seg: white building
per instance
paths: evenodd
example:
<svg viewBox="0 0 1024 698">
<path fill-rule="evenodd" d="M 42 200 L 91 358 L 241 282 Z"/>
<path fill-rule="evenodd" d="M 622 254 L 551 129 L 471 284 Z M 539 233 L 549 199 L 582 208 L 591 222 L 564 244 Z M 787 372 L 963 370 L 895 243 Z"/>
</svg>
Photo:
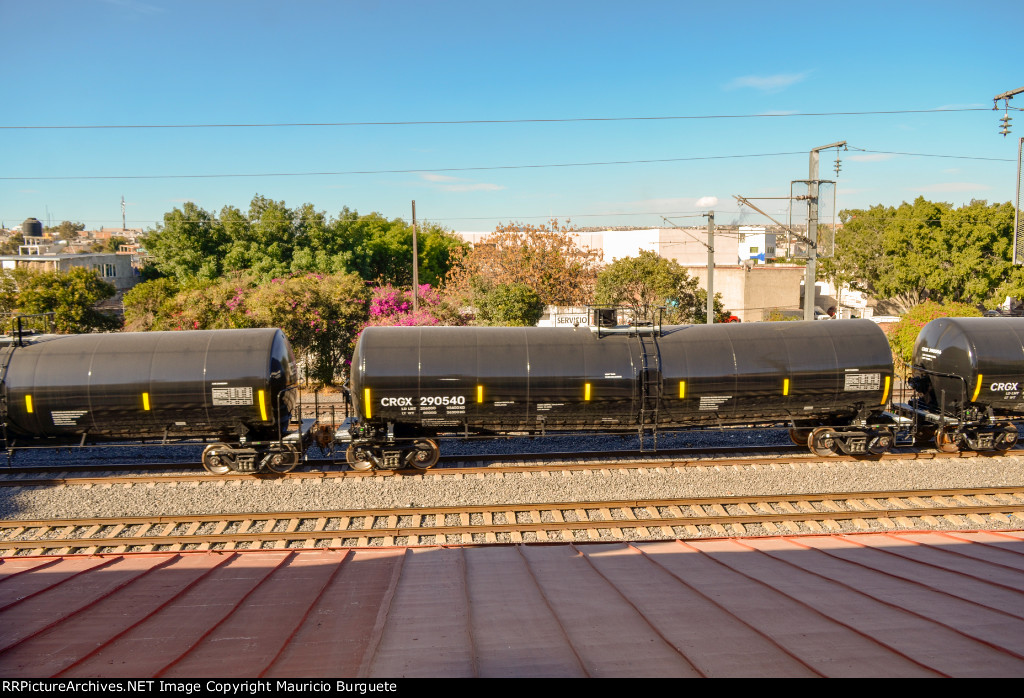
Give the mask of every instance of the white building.
<svg viewBox="0 0 1024 698">
<path fill-rule="evenodd" d="M 738 232 L 738 261 L 742 263 L 748 260 L 754 260 L 756 264 L 763 264 L 776 256 L 776 234 L 766 232 L 765 227 L 745 226 L 740 226 Z"/>
<path fill-rule="evenodd" d="M 23 268 L 44 272 L 66 272 L 75 267 L 83 267 L 93 270 L 103 280 L 114 285 L 119 295 L 139 282 L 139 275 L 137 270 L 133 268 L 130 256 L 110 253 L 80 254 L 56 253 L 32 253 L 16 255 L 0 255 L 0 268 L 7 270 Z"/>
</svg>

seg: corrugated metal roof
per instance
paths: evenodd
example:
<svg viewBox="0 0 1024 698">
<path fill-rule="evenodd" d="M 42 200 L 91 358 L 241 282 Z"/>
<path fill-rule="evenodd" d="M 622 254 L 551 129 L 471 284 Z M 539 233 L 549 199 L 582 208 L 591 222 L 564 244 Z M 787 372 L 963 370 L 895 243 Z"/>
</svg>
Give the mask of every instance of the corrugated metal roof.
<svg viewBox="0 0 1024 698">
<path fill-rule="evenodd" d="M 1024 531 L 1002 531 L 745 538 L 613 544 L 278 550 L 17 558 L 0 559 L 0 676 L 11 677 L 201 677 L 710 676 L 1024 676 Z"/>
</svg>

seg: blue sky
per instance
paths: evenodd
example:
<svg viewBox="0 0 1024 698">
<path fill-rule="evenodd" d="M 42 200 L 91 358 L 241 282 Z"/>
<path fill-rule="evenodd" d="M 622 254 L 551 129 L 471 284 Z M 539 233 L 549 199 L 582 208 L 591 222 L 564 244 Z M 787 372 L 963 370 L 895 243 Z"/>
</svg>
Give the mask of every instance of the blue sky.
<svg viewBox="0 0 1024 698">
<path fill-rule="evenodd" d="M 1014 198 L 1018 138 L 1024 134 L 1024 115 L 1014 110 L 1014 133 L 1004 139 L 991 98 L 1024 85 L 1023 6 L 1012 2 L 725 3 L 653 2 L 473 2 L 190 0 L 0 0 L 0 23 L 7 42 L 0 78 L 0 221 L 11 226 L 32 215 L 46 222 L 81 221 L 90 228 L 120 226 L 123 195 L 129 227 L 151 227 L 186 200 L 216 213 L 226 204 L 245 209 L 256 193 L 297 206 L 308 201 L 333 216 L 343 207 L 408 219 L 415 198 L 418 216 L 457 230 L 486 231 L 509 219 L 539 223 L 551 216 L 580 225 L 665 226 L 662 215 L 681 225 L 701 225 L 710 199 L 720 224 L 741 220 L 733 196 L 787 196 L 790 180 L 808 178 L 808 150 L 845 139 L 837 202 L 839 209 L 911 201 L 918 196 L 959 205 L 976 198 L 1002 202 Z M 11 128 L 62 126 L 357 123 L 377 125 L 63 129 Z M 831 112 L 903 112 L 942 108 L 978 111 L 812 116 L 786 115 Z M 822 155 L 821 177 L 833 177 L 834 150 Z M 416 121 L 506 122 L 388 125 Z M 511 120 L 617 119 L 600 121 L 507 122 Z M 785 209 L 780 201 L 765 201 L 771 213 Z M 884 153 L 912 153 L 960 157 L 922 157 Z M 741 222 L 763 221 L 748 211 Z M 1024 93 L 1010 104 L 1024 109 Z M 750 118 L 647 118 L 719 116 Z"/>
</svg>

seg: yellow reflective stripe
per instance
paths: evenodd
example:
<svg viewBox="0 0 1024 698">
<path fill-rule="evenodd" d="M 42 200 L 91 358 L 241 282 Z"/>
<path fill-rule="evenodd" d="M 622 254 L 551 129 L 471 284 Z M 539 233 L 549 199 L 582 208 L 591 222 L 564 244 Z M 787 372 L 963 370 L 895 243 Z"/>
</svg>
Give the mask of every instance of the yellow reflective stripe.
<svg viewBox="0 0 1024 698">
<path fill-rule="evenodd" d="M 885 381 L 882 399 L 879 404 L 883 404 L 884 405 L 888 397 L 890 386 L 891 380 L 891 376 L 886 376 Z"/>
<path fill-rule="evenodd" d="M 477 389 L 476 398 L 477 403 L 483 403 L 483 395 L 484 393 L 482 385 L 477 385 Z"/>
<path fill-rule="evenodd" d="M 371 408 L 371 392 L 369 388 L 364 388 L 364 403 L 365 415 L 367 419 L 370 419 L 372 415 Z"/>
<path fill-rule="evenodd" d="M 150 407 L 149 392 L 142 392 L 143 411 L 150 411 Z"/>
<path fill-rule="evenodd" d="M 784 379 L 783 389 L 783 393 L 781 393 L 785 396 L 788 396 L 789 392 L 790 380 L 787 378 Z"/>
<path fill-rule="evenodd" d="M 262 421 L 268 421 L 267 413 L 265 397 L 265 390 L 259 390 L 258 395 L 261 418 Z"/>
<path fill-rule="evenodd" d="M 973 394 L 971 400 L 972 403 L 978 398 L 982 386 L 983 376 L 980 372 L 978 375 L 976 386 Z"/>
<path fill-rule="evenodd" d="M 686 389 L 686 381 L 679 381 L 679 398 L 684 400 Z"/>
<path fill-rule="evenodd" d="M 32 396 L 27 394 L 25 398 L 26 409 L 29 414 L 34 413 Z"/>
<path fill-rule="evenodd" d="M 588 402 L 591 398 L 591 383 L 586 383 L 584 393 L 584 400 Z"/>
</svg>

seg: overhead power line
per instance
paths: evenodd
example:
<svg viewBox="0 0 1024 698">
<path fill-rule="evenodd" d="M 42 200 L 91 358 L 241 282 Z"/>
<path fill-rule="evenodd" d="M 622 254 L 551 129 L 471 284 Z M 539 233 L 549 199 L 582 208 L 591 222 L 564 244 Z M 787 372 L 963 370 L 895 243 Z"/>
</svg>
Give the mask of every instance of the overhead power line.
<svg viewBox="0 0 1024 698">
<path fill-rule="evenodd" d="M 270 173 L 227 173 L 215 174 L 101 175 L 35 176 L 0 177 L 0 180 L 101 180 L 124 179 L 193 179 L 216 178 L 266 177 L 331 176 L 383 174 L 405 174 L 528 169 L 665 163 L 691 161 L 768 157 L 795 155 L 803 155 L 801 151 L 789 152 L 687 157 L 659 159 L 535 164 L 441 168 L 418 168 L 379 170 L 362 170 L 288 173 L 284 172 Z"/>
<path fill-rule="evenodd" d="M 873 154 L 902 155 L 901 156 L 925 157 L 955 159 L 959 159 L 989 161 L 1015 162 L 1017 160 L 1010 158 L 997 158 L 974 156 L 935 154 L 875 150 L 866 149 L 849 146 L 849 150 L 854 151 Z"/>
<path fill-rule="evenodd" d="M 433 173 L 581 167 L 664 163 L 805 155 L 803 150 L 771 153 L 699 156 L 673 158 L 580 162 L 438 168 L 407 168 L 401 169 L 291 172 L 242 173 L 186 174 L 120 175 L 66 175 L 44 176 L 2 176 L 0 181 L 106 180 L 188 179 L 343 176 L 360 175 Z M 865 153 L 922 157 L 976 160 L 1002 162 L 1016 162 L 1016 159 L 871 150 L 849 146 L 851 150 Z"/>
<path fill-rule="evenodd" d="M 0 130 L 105 129 L 179 129 L 202 128 L 267 128 L 395 126 L 439 125 L 504 124 L 600 122 L 735 119 L 811 117 L 949 113 L 990 110 L 983 107 L 956 108 L 831 112 L 806 112 L 755 114 L 687 115 L 617 117 L 595 117 L 453 120 L 322 122 L 242 123 L 172 124 L 26 125 L 0 125 Z"/>
</svg>

